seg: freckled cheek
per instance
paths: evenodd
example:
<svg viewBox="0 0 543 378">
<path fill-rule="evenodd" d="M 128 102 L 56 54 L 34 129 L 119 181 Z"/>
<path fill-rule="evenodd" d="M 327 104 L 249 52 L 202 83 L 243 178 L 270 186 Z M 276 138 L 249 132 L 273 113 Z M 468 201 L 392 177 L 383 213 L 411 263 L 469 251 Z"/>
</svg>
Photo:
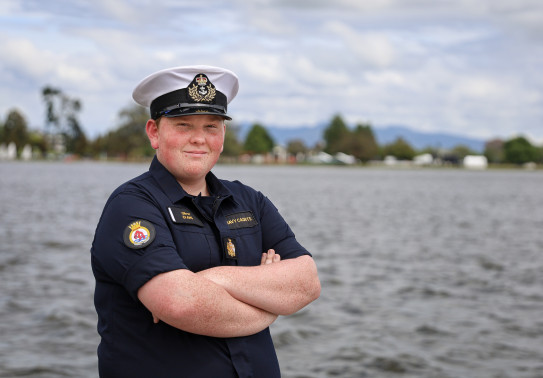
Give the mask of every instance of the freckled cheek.
<svg viewBox="0 0 543 378">
<path fill-rule="evenodd" d="M 211 141 L 210 144 L 211 149 L 215 152 L 222 152 L 223 142 L 223 138 L 216 138 L 216 140 Z"/>
<path fill-rule="evenodd" d="M 218 153 L 222 152 L 222 143 L 217 143 L 219 144 L 214 145 L 212 149 L 214 152 Z"/>
<path fill-rule="evenodd" d="M 161 151 L 162 156 L 168 161 L 172 163 L 177 162 L 180 157 L 182 157 L 182 151 L 183 143 L 173 136 L 168 137 L 163 140 Z"/>
<path fill-rule="evenodd" d="M 187 144 L 185 140 L 175 135 L 171 135 L 164 141 L 167 146 L 168 149 L 172 151 L 176 151 L 182 148 Z"/>
</svg>

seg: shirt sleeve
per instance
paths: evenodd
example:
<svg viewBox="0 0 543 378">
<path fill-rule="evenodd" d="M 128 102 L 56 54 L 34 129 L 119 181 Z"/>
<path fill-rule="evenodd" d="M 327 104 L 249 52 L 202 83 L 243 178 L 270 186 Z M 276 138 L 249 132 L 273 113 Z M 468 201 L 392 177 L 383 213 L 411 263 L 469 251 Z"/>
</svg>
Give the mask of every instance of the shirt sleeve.
<svg viewBox="0 0 543 378">
<path fill-rule="evenodd" d="M 94 241 L 91 249 L 96 277 L 105 281 L 112 281 L 124 287 L 134 299 L 138 300 L 137 293 L 140 287 L 156 275 L 174 270 L 187 268 L 177 252 L 168 224 L 158 206 L 144 193 L 133 191 L 124 191 L 112 197 L 107 203 L 97 228 Z"/>
<path fill-rule="evenodd" d="M 260 219 L 262 230 L 264 251 L 271 248 L 281 255 L 281 259 L 287 259 L 299 257 L 303 255 L 312 255 L 296 240 L 295 235 L 287 223 L 281 215 L 278 210 L 269 199 L 258 191 L 260 206 Z"/>
</svg>

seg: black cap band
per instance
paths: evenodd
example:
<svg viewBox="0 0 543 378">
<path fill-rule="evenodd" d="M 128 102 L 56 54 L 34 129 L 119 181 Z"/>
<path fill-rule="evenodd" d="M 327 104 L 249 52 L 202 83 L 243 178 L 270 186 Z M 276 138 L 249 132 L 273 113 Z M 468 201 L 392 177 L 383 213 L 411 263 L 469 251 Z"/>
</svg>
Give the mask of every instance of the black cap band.
<svg viewBox="0 0 543 378">
<path fill-rule="evenodd" d="M 225 95 L 216 89 L 214 85 L 208 80 L 206 75 L 202 74 L 198 74 L 187 88 L 184 88 L 167 93 L 153 100 L 150 107 L 151 118 L 155 120 L 162 116 L 171 117 L 193 114 L 213 114 L 220 115 L 228 119 L 231 119 L 226 115 L 227 107 L 227 99 Z"/>
</svg>

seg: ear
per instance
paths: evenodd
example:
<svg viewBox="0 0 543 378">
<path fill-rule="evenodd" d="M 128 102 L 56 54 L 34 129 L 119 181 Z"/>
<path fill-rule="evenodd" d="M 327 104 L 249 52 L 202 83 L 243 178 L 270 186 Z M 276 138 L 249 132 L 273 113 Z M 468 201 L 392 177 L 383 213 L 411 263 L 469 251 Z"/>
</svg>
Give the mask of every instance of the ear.
<svg viewBox="0 0 543 378">
<path fill-rule="evenodd" d="M 149 119 L 146 124 L 146 132 L 151 144 L 152 148 L 156 150 L 159 147 L 158 142 L 158 132 L 159 134 L 158 126 L 155 120 L 151 119 Z"/>
<path fill-rule="evenodd" d="M 226 132 L 226 124 L 223 119 L 223 142 L 222 144 L 220 153 L 222 153 L 224 149 L 224 144 Z"/>
</svg>

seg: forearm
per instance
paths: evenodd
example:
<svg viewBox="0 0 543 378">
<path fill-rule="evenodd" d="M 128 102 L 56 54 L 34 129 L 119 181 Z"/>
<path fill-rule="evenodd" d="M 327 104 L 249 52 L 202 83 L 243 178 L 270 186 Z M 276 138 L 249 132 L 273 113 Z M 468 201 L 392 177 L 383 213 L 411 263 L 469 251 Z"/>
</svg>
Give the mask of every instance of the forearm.
<svg viewBox="0 0 543 378">
<path fill-rule="evenodd" d="M 138 295 L 143 304 L 160 320 L 174 327 L 188 332 L 215 337 L 236 337 L 254 334 L 266 328 L 276 320 L 277 316 L 266 311 L 243 302 L 231 296 L 225 289 L 210 281 L 191 272 L 181 270 L 160 275 L 155 277 L 150 281 L 151 285 L 146 284 L 140 290 Z"/>
<path fill-rule="evenodd" d="M 294 259 L 285 260 L 270 264 L 249 267 L 229 266 L 219 266 L 198 273 L 198 274 L 218 284 L 227 290 L 231 296 L 241 301 L 269 312 L 280 315 L 286 315 L 294 313 L 320 296 L 320 285 L 315 264 L 311 256 L 302 256 Z"/>
</svg>

